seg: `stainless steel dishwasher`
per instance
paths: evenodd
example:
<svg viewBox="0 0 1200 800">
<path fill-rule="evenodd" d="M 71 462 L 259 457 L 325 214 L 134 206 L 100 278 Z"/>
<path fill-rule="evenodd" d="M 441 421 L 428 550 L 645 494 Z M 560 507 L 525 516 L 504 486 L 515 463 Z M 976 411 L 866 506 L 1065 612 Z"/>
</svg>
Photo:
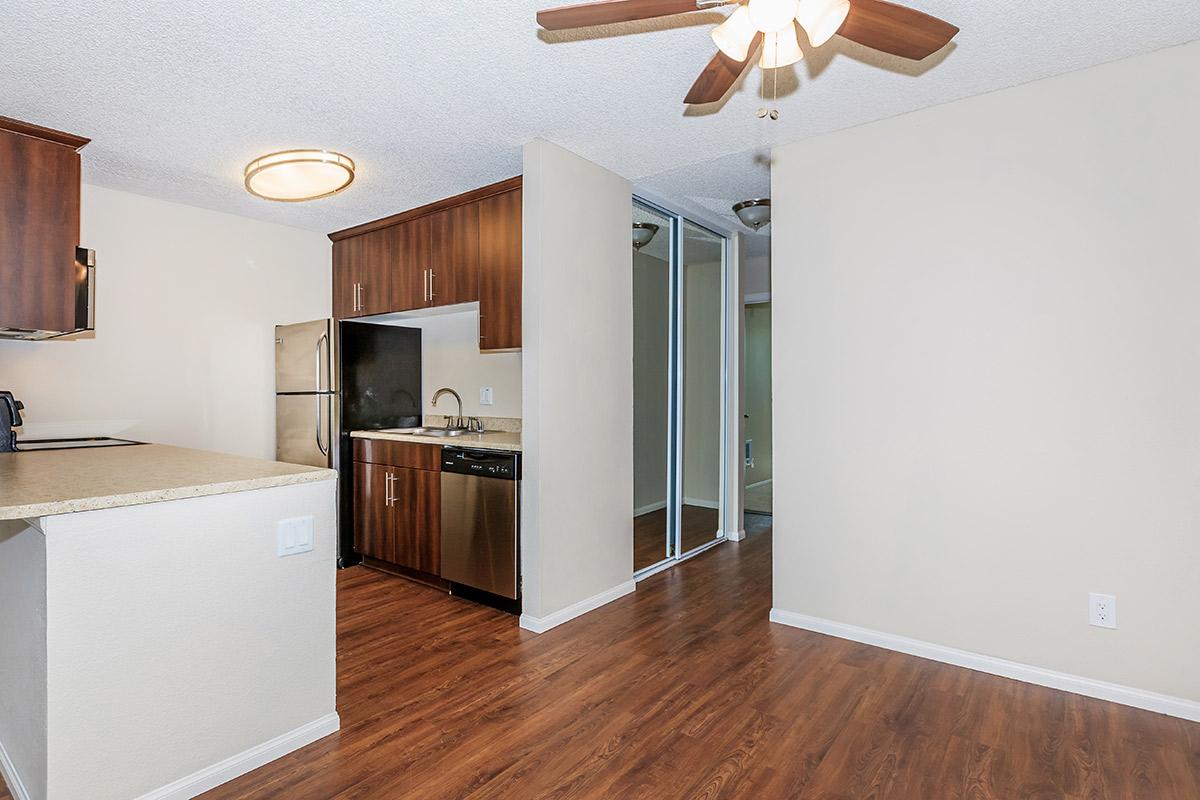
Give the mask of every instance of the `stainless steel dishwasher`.
<svg viewBox="0 0 1200 800">
<path fill-rule="evenodd" d="M 520 595 L 519 569 L 520 457 L 513 453 L 447 447 L 443 449 L 441 479 L 441 576 L 452 583 L 484 591 L 500 597 L 516 600 Z"/>
</svg>

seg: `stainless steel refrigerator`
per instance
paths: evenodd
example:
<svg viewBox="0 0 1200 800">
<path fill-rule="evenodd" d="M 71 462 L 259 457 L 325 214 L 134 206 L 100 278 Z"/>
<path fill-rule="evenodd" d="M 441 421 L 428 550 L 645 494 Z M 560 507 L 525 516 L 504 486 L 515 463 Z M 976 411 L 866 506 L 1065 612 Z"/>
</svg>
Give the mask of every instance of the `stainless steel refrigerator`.
<svg viewBox="0 0 1200 800">
<path fill-rule="evenodd" d="M 421 422 L 421 330 L 387 325 L 327 319 L 275 327 L 276 365 L 276 457 L 279 461 L 336 469 L 339 473 L 339 566 L 348 566 L 359 562 L 353 548 L 353 465 L 351 431 L 418 426 Z"/>
</svg>

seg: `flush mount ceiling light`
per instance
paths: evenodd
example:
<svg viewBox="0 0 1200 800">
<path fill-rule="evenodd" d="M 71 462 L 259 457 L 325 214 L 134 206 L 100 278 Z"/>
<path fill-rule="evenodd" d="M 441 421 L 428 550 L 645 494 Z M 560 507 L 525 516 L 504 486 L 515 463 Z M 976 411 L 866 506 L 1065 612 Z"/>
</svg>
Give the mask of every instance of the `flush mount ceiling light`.
<svg viewBox="0 0 1200 800">
<path fill-rule="evenodd" d="M 285 202 L 299 202 L 327 197 L 341 192 L 353 182 L 355 175 L 355 164 L 348 156 L 331 151 L 311 149 L 275 152 L 258 158 L 246 165 L 244 183 L 248 192 L 263 199 Z"/>
<path fill-rule="evenodd" d="M 761 198 L 743 201 L 733 206 L 733 210 L 742 223 L 756 231 L 770 222 L 771 216 L 771 202 L 769 198 Z"/>
<path fill-rule="evenodd" d="M 632 238 L 634 250 L 639 250 L 650 242 L 655 236 L 659 230 L 659 226 L 651 223 L 633 223 Z"/>
<path fill-rule="evenodd" d="M 685 104 L 702 104 L 720 101 L 739 79 L 761 46 L 763 53 L 758 65 L 768 70 L 796 63 L 803 57 L 795 22 L 805 33 L 813 47 L 821 47 L 836 34 L 870 48 L 912 60 L 922 60 L 946 46 L 959 31 L 958 27 L 922 12 L 884 0 L 601 0 L 538 11 L 537 21 L 546 30 L 559 30 L 637 21 L 733 5 L 734 11 L 711 34 L 718 51 L 685 96 Z"/>
</svg>

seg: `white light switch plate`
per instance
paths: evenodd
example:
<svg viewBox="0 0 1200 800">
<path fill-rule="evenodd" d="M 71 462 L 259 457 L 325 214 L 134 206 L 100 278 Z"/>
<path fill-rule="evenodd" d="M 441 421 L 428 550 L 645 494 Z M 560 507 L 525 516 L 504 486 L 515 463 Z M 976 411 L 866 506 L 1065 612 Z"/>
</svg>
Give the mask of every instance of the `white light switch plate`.
<svg viewBox="0 0 1200 800">
<path fill-rule="evenodd" d="M 480 405 L 490 406 L 494 404 L 493 393 L 493 387 L 480 387 Z"/>
<path fill-rule="evenodd" d="M 314 518 L 310 516 L 281 520 L 277 527 L 277 554 L 281 557 L 296 555 L 312 551 L 314 547 Z"/>
</svg>

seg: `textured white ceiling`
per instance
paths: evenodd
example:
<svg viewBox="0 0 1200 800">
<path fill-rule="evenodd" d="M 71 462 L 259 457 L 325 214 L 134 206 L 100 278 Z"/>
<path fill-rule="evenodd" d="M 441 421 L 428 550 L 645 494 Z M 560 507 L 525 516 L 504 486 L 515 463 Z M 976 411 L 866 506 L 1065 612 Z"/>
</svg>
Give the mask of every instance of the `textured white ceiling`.
<svg viewBox="0 0 1200 800">
<path fill-rule="evenodd" d="M 521 143 L 545 137 L 635 180 L 636 187 L 681 205 L 727 215 L 733 201 L 766 192 L 768 146 L 1200 38 L 1200 4 L 1194 0 L 919 0 L 913 5 L 962 26 L 956 45 L 931 59 L 925 74 L 838 39 L 781 76 L 778 123 L 757 120 L 762 72 L 751 72 L 722 109 L 685 110 L 681 99 L 714 50 L 707 33 L 724 12 L 701 12 L 666 20 L 613 27 L 581 36 L 538 33 L 534 0 L 409 2 L 249 1 L 136 3 L 128 0 L 72 4 L 42 0 L 7 0 L 4 13 L 0 113 L 93 137 L 86 154 L 86 181 L 321 231 L 341 228 L 513 175 L 521 171 Z M 275 149 L 310 146 L 340 149 L 359 162 L 359 181 L 341 196 L 306 204 L 273 204 L 250 197 L 241 189 L 241 169 L 250 158 Z"/>
</svg>

